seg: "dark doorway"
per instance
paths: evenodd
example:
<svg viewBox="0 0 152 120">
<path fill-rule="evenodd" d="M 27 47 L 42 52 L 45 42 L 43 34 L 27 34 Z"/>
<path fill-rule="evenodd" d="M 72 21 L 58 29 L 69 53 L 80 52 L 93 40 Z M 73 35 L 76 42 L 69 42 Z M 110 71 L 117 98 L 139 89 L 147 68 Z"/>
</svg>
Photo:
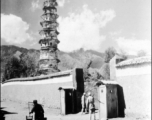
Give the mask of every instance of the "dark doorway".
<svg viewBox="0 0 152 120">
<path fill-rule="evenodd" d="M 68 114 L 72 114 L 77 112 L 77 104 L 76 95 L 76 91 L 72 89 L 65 89 L 65 113 Z"/>
<path fill-rule="evenodd" d="M 76 90 L 75 90 L 71 87 L 61 87 L 59 88 L 60 92 L 60 104 L 61 108 L 60 108 L 62 116 L 63 115 L 76 113 L 77 111 L 77 106 L 78 108 L 77 103 L 77 98 L 76 100 L 77 96 L 76 92 L 77 94 Z"/>
<path fill-rule="evenodd" d="M 76 78 L 77 87 L 77 91 L 81 93 L 82 95 L 84 92 L 84 75 L 83 77 L 84 73 L 83 75 L 83 69 L 79 69 L 77 68 L 75 72 L 76 72 L 75 75 L 76 73 L 75 80 Z"/>
<path fill-rule="evenodd" d="M 118 113 L 119 113 L 118 117 L 125 117 L 125 112 L 126 106 L 124 96 L 123 88 L 119 85 L 118 84 L 117 89 L 118 93 L 117 91 L 118 97 Z"/>
<path fill-rule="evenodd" d="M 73 112 L 72 109 L 72 105 L 73 107 L 72 103 L 73 99 L 72 100 L 73 94 L 72 96 L 73 92 L 73 91 L 69 89 L 66 89 L 65 92 L 65 102 L 66 108 L 65 106 L 66 110 L 66 114 L 69 114 Z"/>
</svg>

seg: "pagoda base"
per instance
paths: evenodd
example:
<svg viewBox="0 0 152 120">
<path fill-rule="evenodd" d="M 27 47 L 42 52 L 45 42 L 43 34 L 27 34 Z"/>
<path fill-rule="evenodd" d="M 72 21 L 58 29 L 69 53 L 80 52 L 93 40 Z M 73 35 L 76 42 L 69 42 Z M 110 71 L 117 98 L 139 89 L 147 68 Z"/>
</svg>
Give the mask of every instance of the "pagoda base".
<svg viewBox="0 0 152 120">
<path fill-rule="evenodd" d="M 55 69 L 51 68 L 53 69 L 50 68 L 48 69 L 41 69 L 38 71 L 39 75 L 46 75 L 59 72 L 61 71 L 59 69 Z"/>
</svg>

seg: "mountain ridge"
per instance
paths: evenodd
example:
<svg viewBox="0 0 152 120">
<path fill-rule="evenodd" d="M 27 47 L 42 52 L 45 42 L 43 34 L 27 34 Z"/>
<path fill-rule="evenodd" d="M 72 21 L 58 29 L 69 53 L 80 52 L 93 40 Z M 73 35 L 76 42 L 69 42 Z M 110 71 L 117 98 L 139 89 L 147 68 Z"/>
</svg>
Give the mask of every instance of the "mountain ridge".
<svg viewBox="0 0 152 120">
<path fill-rule="evenodd" d="M 59 69 L 61 69 L 61 71 L 76 68 L 74 67 L 87 68 L 90 63 L 90 67 L 94 69 L 99 69 L 104 63 L 104 53 L 102 53 L 92 50 L 88 50 L 84 51 L 81 47 L 81 49 L 70 52 L 58 51 L 58 56 L 61 62 L 59 64 Z M 4 70 L 4 67 L 8 59 L 9 59 L 18 51 L 24 54 L 26 54 L 31 55 L 35 57 L 35 59 L 39 60 L 40 50 L 33 49 L 29 49 L 21 47 L 20 47 L 13 45 L 1 45 L 1 72 L 5 71 Z"/>
</svg>

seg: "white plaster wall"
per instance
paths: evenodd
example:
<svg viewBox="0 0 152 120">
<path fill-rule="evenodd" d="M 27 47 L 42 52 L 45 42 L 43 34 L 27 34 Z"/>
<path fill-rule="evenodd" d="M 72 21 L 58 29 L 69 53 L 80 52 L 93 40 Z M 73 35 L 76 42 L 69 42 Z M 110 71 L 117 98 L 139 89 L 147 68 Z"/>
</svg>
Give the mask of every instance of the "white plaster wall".
<svg viewBox="0 0 152 120">
<path fill-rule="evenodd" d="M 150 110 L 151 102 L 151 64 L 144 64 L 142 65 L 126 66 L 125 68 L 123 65 L 123 68 L 116 68 L 116 75 L 117 79 L 116 79 L 119 85 L 122 86 L 124 93 L 124 97 L 126 106 L 125 113 L 126 115 L 130 115 L 143 116 L 151 116 L 151 108 Z"/>
<path fill-rule="evenodd" d="M 56 108 L 59 109 L 60 107 L 60 92 L 58 89 L 59 87 L 70 86 L 74 87 L 73 82 L 73 77 L 72 75 L 69 75 L 65 76 L 61 76 L 47 79 L 35 81 L 30 81 L 14 82 L 10 82 L 2 84 L 1 85 L 1 100 L 9 100 L 17 102 L 21 102 L 26 103 L 31 102 L 35 99 L 37 99 L 39 103 L 43 104 L 44 105 L 52 108 Z"/>
<path fill-rule="evenodd" d="M 149 65 L 136 65 L 128 66 L 120 68 L 116 68 L 116 76 L 119 77 L 125 76 L 140 75 L 144 75 L 149 74 L 147 75 L 151 74 L 151 64 L 147 64 Z"/>
<path fill-rule="evenodd" d="M 138 117 L 143 116 L 149 115 L 147 116 L 151 117 L 151 75 L 134 75 L 132 76 L 127 76 L 117 77 L 117 81 L 118 83 L 123 89 L 125 104 L 126 106 L 125 113 L 127 116 L 132 115 L 134 115 Z"/>
<path fill-rule="evenodd" d="M 115 80 L 116 78 L 116 56 L 114 56 L 110 61 L 110 78 L 111 80 Z"/>
</svg>

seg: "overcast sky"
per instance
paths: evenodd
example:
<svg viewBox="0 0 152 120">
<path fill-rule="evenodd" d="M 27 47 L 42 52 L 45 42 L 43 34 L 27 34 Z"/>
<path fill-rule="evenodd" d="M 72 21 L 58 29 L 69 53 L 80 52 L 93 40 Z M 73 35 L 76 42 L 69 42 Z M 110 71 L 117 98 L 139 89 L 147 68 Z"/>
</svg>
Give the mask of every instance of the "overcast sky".
<svg viewBox="0 0 152 120">
<path fill-rule="evenodd" d="M 91 49 L 101 52 L 105 51 L 109 47 L 114 47 L 118 50 L 127 52 L 129 54 L 137 54 L 138 51 L 143 50 L 150 54 L 151 44 L 151 0 L 58 0 L 59 7 L 57 7 L 59 16 L 58 20 L 59 24 L 58 30 L 60 33 L 58 37 L 60 41 L 58 48 L 62 51 L 68 52 L 82 48 L 86 50 Z M 14 45 L 27 48 L 31 48 L 40 49 L 38 42 L 41 37 L 39 34 L 39 30 L 41 30 L 40 21 L 42 21 L 40 16 L 43 14 L 42 7 L 44 0 L 1 0 L 1 44 Z"/>
</svg>

